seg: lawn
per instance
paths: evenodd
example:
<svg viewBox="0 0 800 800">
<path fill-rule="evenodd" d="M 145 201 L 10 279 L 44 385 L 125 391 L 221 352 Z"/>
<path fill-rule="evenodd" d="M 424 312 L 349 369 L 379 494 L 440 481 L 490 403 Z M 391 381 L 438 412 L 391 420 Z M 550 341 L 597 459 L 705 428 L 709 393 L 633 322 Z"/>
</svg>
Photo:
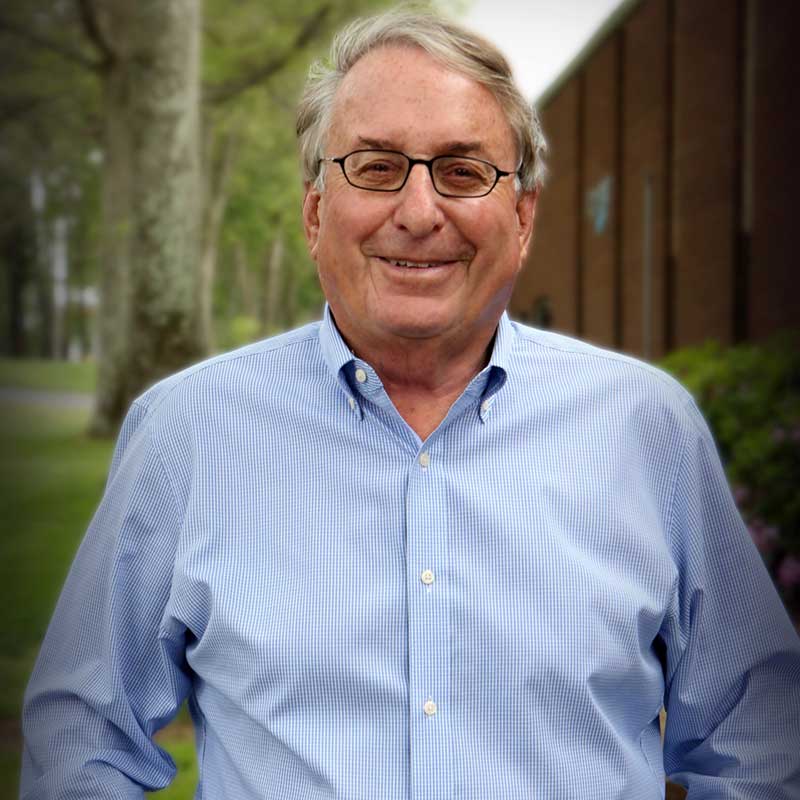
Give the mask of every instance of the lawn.
<svg viewBox="0 0 800 800">
<path fill-rule="evenodd" d="M 37 359 L 0 359 L 0 386 L 10 386 L 27 389 L 74 392 L 91 392 L 94 387 L 96 370 L 93 362 L 88 361 L 79 363 L 62 361 L 53 361 Z"/>
<path fill-rule="evenodd" d="M 0 407 L 0 516 L 5 522 L 0 544 L 0 601 L 9 611 L 0 632 L 0 800 L 17 798 L 20 743 L 18 719 L 24 688 L 66 573 L 103 489 L 113 442 L 88 438 L 84 433 L 88 420 L 88 410 L 49 403 L 21 403 L 5 399 Z M 58 363 L 1 361 L 0 366 L 0 385 L 61 392 L 89 391 L 95 378 L 91 366 Z M 190 800 L 196 781 L 194 744 L 183 712 L 177 723 L 160 734 L 159 743 L 171 753 L 179 768 L 179 776 L 170 788 L 154 795 L 165 800 Z"/>
</svg>

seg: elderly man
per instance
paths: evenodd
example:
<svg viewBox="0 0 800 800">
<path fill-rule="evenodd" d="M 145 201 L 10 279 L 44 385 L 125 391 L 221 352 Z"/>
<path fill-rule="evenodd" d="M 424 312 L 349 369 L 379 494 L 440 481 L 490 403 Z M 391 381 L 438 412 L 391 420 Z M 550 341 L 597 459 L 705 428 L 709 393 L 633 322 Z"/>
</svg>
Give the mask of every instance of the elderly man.
<svg viewBox="0 0 800 800">
<path fill-rule="evenodd" d="M 64 589 L 26 696 L 24 798 L 134 798 L 169 783 L 176 769 L 152 738 L 188 697 L 197 739 L 203 798 L 341 798 L 638 800 L 663 797 L 665 773 L 689 787 L 690 799 L 800 797 L 800 644 L 736 512 L 706 426 L 686 393 L 660 372 L 629 358 L 510 322 L 504 311 L 530 242 L 541 169 L 542 140 L 534 114 L 515 88 L 505 59 L 481 38 L 438 18 L 398 12 L 354 23 L 336 40 L 330 68 L 312 72 L 297 123 L 308 188 L 302 216 L 328 304 L 323 321 L 200 364 L 155 386 L 133 405 L 121 434 L 105 495 Z M 658 721 L 662 705 L 669 714 L 663 748 Z"/>
</svg>

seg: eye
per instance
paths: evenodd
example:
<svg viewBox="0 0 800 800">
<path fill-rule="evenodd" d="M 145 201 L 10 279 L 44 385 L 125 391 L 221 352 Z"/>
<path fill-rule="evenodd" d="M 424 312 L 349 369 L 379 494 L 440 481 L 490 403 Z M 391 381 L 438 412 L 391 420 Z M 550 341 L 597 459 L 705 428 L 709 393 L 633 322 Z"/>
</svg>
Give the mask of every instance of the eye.
<svg viewBox="0 0 800 800">
<path fill-rule="evenodd" d="M 461 163 L 459 164 L 454 164 L 446 168 L 446 173 L 449 177 L 460 178 L 480 178 L 482 173 L 470 164 Z"/>
<path fill-rule="evenodd" d="M 377 160 L 373 161 L 367 162 L 359 167 L 360 172 L 363 172 L 381 173 L 390 172 L 397 169 L 397 165 L 386 161 L 380 161 Z"/>
<path fill-rule="evenodd" d="M 494 171 L 489 165 L 477 160 L 451 157 L 436 162 L 437 179 L 454 188 L 478 188 L 490 185 L 494 179 Z"/>
<path fill-rule="evenodd" d="M 402 156 L 384 151 L 362 151 L 349 155 L 345 164 L 345 171 L 349 181 L 355 185 L 364 188 L 391 189 L 403 181 L 405 175 L 406 163 Z"/>
</svg>

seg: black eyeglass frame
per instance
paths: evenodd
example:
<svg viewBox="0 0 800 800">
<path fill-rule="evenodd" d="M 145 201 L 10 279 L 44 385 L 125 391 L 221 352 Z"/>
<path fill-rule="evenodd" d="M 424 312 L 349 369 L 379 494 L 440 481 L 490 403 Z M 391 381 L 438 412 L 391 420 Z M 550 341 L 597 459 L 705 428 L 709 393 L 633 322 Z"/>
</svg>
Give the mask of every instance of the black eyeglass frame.
<svg viewBox="0 0 800 800">
<path fill-rule="evenodd" d="M 371 148 L 364 148 L 353 151 L 341 157 L 321 157 L 318 163 L 325 162 L 335 163 L 339 165 L 348 184 L 355 188 L 367 191 L 390 193 L 401 191 L 405 185 L 415 164 L 421 164 L 427 167 L 433 188 L 440 196 L 454 198 L 467 199 L 485 197 L 493 190 L 501 178 L 513 175 L 518 175 L 519 169 L 512 171 L 503 171 L 490 162 L 475 157 L 444 154 L 428 159 L 413 158 L 401 151 Z M 404 179 L 398 187 L 391 189 L 383 189 L 360 186 L 352 182 L 348 176 L 344 164 L 345 160 L 351 156 L 367 152 L 384 153 L 402 156 L 408 161 L 408 167 Z M 433 165 L 436 161 L 453 158 L 476 162 L 492 168 L 495 172 L 495 179 L 491 186 L 483 193 L 475 195 L 451 194 L 440 191 L 436 183 L 436 179 L 433 172 Z"/>
</svg>

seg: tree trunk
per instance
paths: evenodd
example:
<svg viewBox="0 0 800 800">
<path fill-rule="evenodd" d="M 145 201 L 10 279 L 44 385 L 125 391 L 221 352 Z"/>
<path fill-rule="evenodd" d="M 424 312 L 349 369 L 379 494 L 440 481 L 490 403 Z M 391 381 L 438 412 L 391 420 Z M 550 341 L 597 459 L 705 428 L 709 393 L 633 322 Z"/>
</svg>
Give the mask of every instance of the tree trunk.
<svg viewBox="0 0 800 800">
<path fill-rule="evenodd" d="M 283 231 L 279 228 L 276 233 L 276 237 L 273 241 L 268 258 L 264 289 L 264 297 L 262 317 L 262 333 L 269 335 L 273 334 L 280 325 L 279 312 L 281 297 L 281 284 L 284 250 Z"/>
<path fill-rule="evenodd" d="M 236 291 L 230 293 L 232 302 L 229 315 L 231 318 L 240 314 L 254 318 L 258 318 L 258 311 L 257 294 L 253 289 L 253 280 L 248 265 L 247 255 L 244 246 L 241 242 L 236 242 L 234 254 Z"/>
<path fill-rule="evenodd" d="M 70 240 L 70 249 L 73 255 L 70 265 L 70 289 L 71 299 L 69 309 L 68 328 L 70 343 L 70 355 L 75 355 L 81 361 L 85 360 L 90 352 L 90 342 L 88 326 L 86 300 L 88 245 L 85 226 L 77 223 L 72 229 Z"/>
<path fill-rule="evenodd" d="M 206 350 L 213 350 L 215 337 L 213 323 L 213 291 L 218 253 L 220 231 L 227 203 L 229 179 L 233 168 L 236 136 L 228 130 L 213 159 L 209 156 L 205 160 L 205 206 L 203 210 L 202 251 L 200 261 L 198 295 L 200 338 Z M 213 147 L 210 142 L 209 151 Z"/>
<path fill-rule="evenodd" d="M 196 308 L 201 181 L 199 168 L 200 0 L 173 0 L 168 4 L 153 0 L 121 0 L 108 16 L 108 37 L 115 56 L 105 72 L 106 155 L 104 197 L 104 251 L 98 389 L 91 431 L 100 434 L 116 430 L 127 405 L 150 384 L 203 355 Z"/>
<path fill-rule="evenodd" d="M 58 216 L 51 222 L 51 246 L 50 253 L 53 299 L 53 311 L 51 331 L 51 352 L 54 359 L 66 360 L 68 347 L 67 317 L 69 301 L 69 292 L 68 283 L 69 273 L 68 220 L 62 216 Z"/>
<path fill-rule="evenodd" d="M 46 214 L 47 192 L 44 180 L 39 173 L 35 173 L 31 180 L 31 198 L 34 215 L 35 233 L 35 293 L 39 332 L 36 353 L 39 358 L 47 359 L 52 358 L 53 287 L 50 254 L 51 250 L 51 242 Z"/>
<path fill-rule="evenodd" d="M 26 346 L 24 320 L 24 291 L 29 269 L 29 262 L 33 248 L 30 241 L 31 238 L 23 223 L 19 222 L 5 234 L 2 243 L 4 268 L 6 281 L 7 309 L 6 327 L 7 341 L 4 336 L 3 355 L 20 358 L 26 355 Z"/>
<path fill-rule="evenodd" d="M 130 91 L 127 66 L 117 62 L 105 77 L 103 89 L 104 111 L 104 161 L 102 177 L 102 209 L 103 225 L 100 246 L 101 274 L 96 344 L 97 380 L 93 412 L 89 427 L 90 434 L 98 436 L 113 435 L 127 408 L 126 366 L 129 325 L 132 201 L 132 156 L 134 129 L 129 107 Z"/>
</svg>

